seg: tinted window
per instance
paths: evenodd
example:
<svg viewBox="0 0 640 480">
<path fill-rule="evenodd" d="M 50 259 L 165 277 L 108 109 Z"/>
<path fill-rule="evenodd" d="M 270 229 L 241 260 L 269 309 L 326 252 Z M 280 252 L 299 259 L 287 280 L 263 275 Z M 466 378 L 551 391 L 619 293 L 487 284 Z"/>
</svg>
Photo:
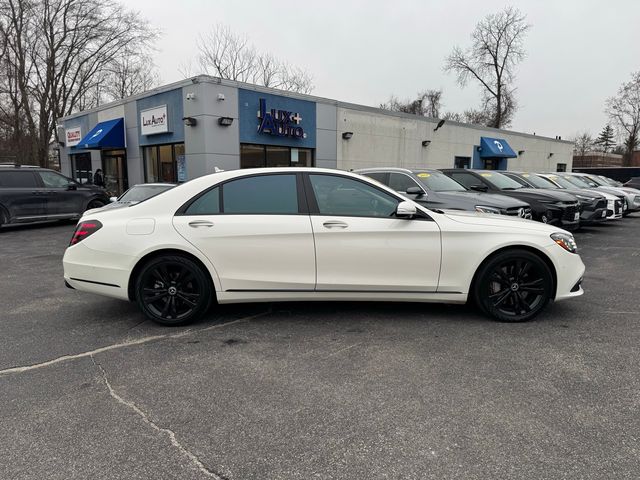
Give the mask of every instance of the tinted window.
<svg viewBox="0 0 640 480">
<path fill-rule="evenodd" d="M 40 187 L 33 172 L 21 171 L 8 171 L 6 172 L 0 172 L 0 186 L 12 188 L 31 188 Z"/>
<path fill-rule="evenodd" d="M 500 173 L 494 172 L 483 172 L 479 175 L 484 178 L 488 183 L 492 184 L 499 189 L 508 189 L 510 190 L 524 188 L 521 184 L 504 175 Z"/>
<path fill-rule="evenodd" d="M 449 174 L 455 181 L 461 184 L 468 189 L 473 185 L 482 185 L 483 183 L 482 181 L 471 174 L 462 172 L 454 172 Z"/>
<path fill-rule="evenodd" d="M 171 185 L 138 185 L 140 186 L 135 186 L 130 189 L 121 196 L 117 201 L 124 202 L 140 202 L 144 200 L 148 199 L 174 187 Z"/>
<path fill-rule="evenodd" d="M 45 171 L 41 171 L 39 174 L 45 186 L 49 188 L 65 188 L 69 185 L 70 181 L 65 177 L 56 173 L 52 172 Z"/>
<path fill-rule="evenodd" d="M 420 187 L 412 178 L 405 174 L 397 173 L 390 173 L 389 182 L 389 187 L 393 189 L 400 192 L 406 192 L 408 188 L 413 187 Z"/>
<path fill-rule="evenodd" d="M 386 185 L 387 175 L 385 172 L 371 172 L 373 173 L 368 173 L 362 174 L 373 179 L 381 183 Z"/>
<path fill-rule="evenodd" d="M 396 198 L 368 184 L 350 178 L 328 175 L 313 175 L 309 176 L 318 205 L 320 215 L 391 217 L 395 213 L 398 202 Z"/>
<path fill-rule="evenodd" d="M 185 215 L 211 215 L 220 213 L 219 197 L 220 191 L 218 187 L 217 187 L 210 190 L 201 196 L 190 205 L 185 212 Z"/>
<path fill-rule="evenodd" d="M 533 182 L 529 182 L 529 178 L 524 179 L 514 174 L 505 174 L 507 177 L 517 182 L 521 185 L 525 187 L 529 187 L 533 186 Z M 522 176 L 526 176 L 526 173 L 525 175 Z"/>
<path fill-rule="evenodd" d="M 229 182 L 222 185 L 223 197 L 223 211 L 227 214 L 298 214 L 298 204 L 296 180 L 296 175 L 265 175 L 238 179 Z"/>
<path fill-rule="evenodd" d="M 557 188 L 552 182 L 545 178 L 534 174 L 525 173 L 521 176 L 529 183 L 538 188 L 546 188 L 544 189 L 553 188 Z"/>
</svg>

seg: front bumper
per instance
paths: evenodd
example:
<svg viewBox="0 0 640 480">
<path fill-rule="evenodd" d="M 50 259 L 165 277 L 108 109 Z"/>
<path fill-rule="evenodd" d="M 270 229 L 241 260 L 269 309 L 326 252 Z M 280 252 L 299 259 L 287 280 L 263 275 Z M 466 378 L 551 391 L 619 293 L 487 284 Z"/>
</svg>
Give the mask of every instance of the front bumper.
<svg viewBox="0 0 640 480">
<path fill-rule="evenodd" d="M 603 222 L 607 220 L 607 208 L 598 208 L 594 210 L 583 210 L 580 217 L 580 224 L 587 225 L 594 224 Z"/>
</svg>

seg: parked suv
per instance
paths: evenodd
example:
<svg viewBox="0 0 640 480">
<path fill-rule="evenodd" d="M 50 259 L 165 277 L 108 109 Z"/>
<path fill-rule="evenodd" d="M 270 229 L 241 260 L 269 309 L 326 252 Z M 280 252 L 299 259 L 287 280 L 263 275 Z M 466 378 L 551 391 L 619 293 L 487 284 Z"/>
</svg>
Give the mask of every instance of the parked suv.
<svg viewBox="0 0 640 480">
<path fill-rule="evenodd" d="M 46 220 L 58 220 L 79 218 L 86 209 L 93 208 L 98 208 L 108 203 L 109 199 L 105 191 L 97 186 L 80 184 L 71 179 L 66 177 L 55 171 L 34 166 L 28 166 L 12 164 L 0 164 L 0 225 L 15 223 L 25 223 Z"/>
<path fill-rule="evenodd" d="M 575 196 L 580 203 L 581 210 L 580 221 L 580 225 L 585 225 L 599 223 L 607 220 L 607 200 L 604 194 L 591 190 L 585 190 L 574 189 L 566 192 Z M 502 173 L 526 187 L 544 189 L 559 189 L 562 188 L 548 178 L 535 173 L 506 171 Z"/>
<path fill-rule="evenodd" d="M 374 179 L 405 195 L 428 208 L 433 208 L 475 211 L 486 213 L 499 214 L 514 216 L 531 219 L 531 209 L 529 204 L 508 196 L 470 191 L 454 180 L 439 171 L 426 169 L 414 170 L 400 168 L 384 167 L 358 170 L 354 172 Z"/>
<path fill-rule="evenodd" d="M 550 190 L 542 190 L 523 187 L 520 183 L 494 170 L 446 169 L 441 169 L 444 173 L 471 190 L 503 194 L 529 203 L 532 209 L 533 220 L 560 226 L 569 230 L 579 228 L 580 206 L 576 197 L 567 193 Z"/>
</svg>

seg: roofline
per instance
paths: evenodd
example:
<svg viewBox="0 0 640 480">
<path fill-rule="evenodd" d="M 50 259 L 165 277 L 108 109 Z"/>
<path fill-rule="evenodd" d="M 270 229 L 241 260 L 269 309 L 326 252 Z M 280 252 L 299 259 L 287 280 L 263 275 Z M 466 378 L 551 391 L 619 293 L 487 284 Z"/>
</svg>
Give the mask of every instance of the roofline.
<svg viewBox="0 0 640 480">
<path fill-rule="evenodd" d="M 216 77 L 204 74 L 200 74 L 192 77 L 155 88 L 151 90 L 66 116 L 57 120 L 63 121 L 121 105 L 126 103 L 194 84 L 205 83 L 233 87 L 303 100 L 332 105 L 338 107 L 420 121 L 437 124 L 441 119 L 394 111 L 317 96 L 288 91 Z M 570 141 L 543 136 L 468 123 L 446 120 L 446 123 L 467 128 L 526 137 L 536 139 L 540 139 L 567 144 L 574 144 Z"/>
</svg>

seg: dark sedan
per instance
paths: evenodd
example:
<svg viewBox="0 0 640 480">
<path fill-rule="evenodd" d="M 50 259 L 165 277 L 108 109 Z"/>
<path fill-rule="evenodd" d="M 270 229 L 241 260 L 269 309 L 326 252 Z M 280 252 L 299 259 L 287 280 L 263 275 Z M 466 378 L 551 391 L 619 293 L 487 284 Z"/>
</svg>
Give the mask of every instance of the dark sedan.
<svg viewBox="0 0 640 480">
<path fill-rule="evenodd" d="M 532 209 L 533 220 L 560 226 L 569 230 L 579 228 L 580 212 L 580 204 L 575 196 L 567 193 L 551 190 L 536 189 L 523 187 L 521 184 L 497 171 L 491 170 L 447 169 L 440 170 L 470 190 L 503 194 L 529 203 Z"/>
<path fill-rule="evenodd" d="M 412 170 L 401 168 L 385 167 L 359 170 L 355 172 L 370 177 L 411 198 L 415 201 L 429 208 L 464 210 L 531 218 L 531 209 L 529 204 L 508 196 L 470 191 L 463 186 L 439 171 L 426 169 Z"/>
</svg>

